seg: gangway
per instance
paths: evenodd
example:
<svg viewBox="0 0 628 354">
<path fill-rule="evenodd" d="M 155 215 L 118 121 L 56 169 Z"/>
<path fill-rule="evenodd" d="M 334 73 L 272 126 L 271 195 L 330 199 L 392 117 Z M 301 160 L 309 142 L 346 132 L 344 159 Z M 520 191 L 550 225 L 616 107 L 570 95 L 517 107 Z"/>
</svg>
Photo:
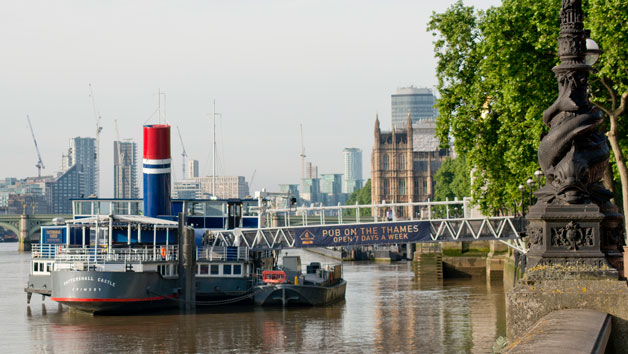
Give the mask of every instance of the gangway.
<svg viewBox="0 0 628 354">
<path fill-rule="evenodd" d="M 234 246 L 246 246 L 257 250 L 270 249 L 345 246 L 426 242 L 446 242 L 492 240 L 499 241 L 524 254 L 527 253 L 527 247 L 521 238 L 524 222 L 523 218 L 515 216 L 473 216 L 469 206 L 469 200 L 415 202 L 411 203 L 387 203 L 364 205 L 350 205 L 303 207 L 283 209 L 265 209 L 260 215 L 260 227 L 212 231 L 207 239 L 212 243 Z M 407 218 L 396 217 L 395 211 L 403 208 L 412 211 Z"/>
</svg>

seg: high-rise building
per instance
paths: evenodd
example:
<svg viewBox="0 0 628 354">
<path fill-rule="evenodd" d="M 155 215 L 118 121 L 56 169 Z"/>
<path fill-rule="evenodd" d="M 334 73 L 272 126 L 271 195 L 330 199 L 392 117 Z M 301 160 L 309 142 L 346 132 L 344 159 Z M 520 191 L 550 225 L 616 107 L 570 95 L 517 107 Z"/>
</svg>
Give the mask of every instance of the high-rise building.
<svg viewBox="0 0 628 354">
<path fill-rule="evenodd" d="M 194 179 L 200 183 L 201 192 L 210 195 L 214 195 L 219 198 L 243 198 L 249 195 L 249 191 L 248 184 L 243 176 L 215 176 L 217 177 L 207 176 L 205 177 L 198 177 Z M 215 193 L 213 193 L 214 184 L 215 186 Z M 213 183 L 214 179 L 215 177 L 215 184 Z"/>
<path fill-rule="evenodd" d="M 305 171 L 305 178 L 308 179 L 314 178 L 318 178 L 318 166 L 314 165 L 310 162 L 306 162 Z"/>
<path fill-rule="evenodd" d="M 362 171 L 362 150 L 358 148 L 346 148 L 343 150 L 344 170 L 343 184 L 342 193 L 352 193 L 356 190 L 362 187 L 363 182 Z"/>
<path fill-rule="evenodd" d="M 199 160 L 189 159 L 186 163 L 186 176 L 183 176 L 187 179 L 193 179 L 197 177 L 199 177 Z"/>
<path fill-rule="evenodd" d="M 302 183 L 303 187 L 303 191 L 301 194 L 302 199 L 310 203 L 317 203 L 321 202 L 320 189 L 320 178 L 305 178 Z"/>
<path fill-rule="evenodd" d="M 67 158 L 67 166 L 69 167 L 78 165 L 81 172 L 79 173 L 80 177 L 80 197 L 98 196 L 97 175 L 97 168 L 96 164 L 97 160 L 96 142 L 96 138 L 86 138 L 76 137 L 70 140 L 70 147 Z"/>
<path fill-rule="evenodd" d="M 435 136 L 435 120 L 425 120 L 415 124 L 411 124 L 411 118 L 407 116 L 405 129 L 398 129 L 393 126 L 392 132 L 381 132 L 378 118 L 376 118 L 374 134 L 374 144 L 371 165 L 371 196 L 373 202 L 401 203 L 425 201 L 429 198 L 433 198 L 434 177 L 445 158 L 449 156 L 449 149 L 439 149 L 439 139 Z M 402 217 L 409 217 L 411 213 L 419 212 L 409 207 L 397 207 L 395 211 L 396 215 Z"/>
<path fill-rule="evenodd" d="M 319 200 L 319 202 L 323 202 L 325 206 L 326 205 L 331 206 L 338 205 L 339 202 L 344 204 L 347 195 L 342 193 L 343 178 L 343 174 L 321 174 L 320 183 L 320 188 L 321 196 L 323 200 Z"/>
<path fill-rule="evenodd" d="M 320 192 L 331 195 L 337 195 L 342 193 L 342 180 L 343 174 L 321 174 L 320 183 Z"/>
<path fill-rule="evenodd" d="M 418 88 L 411 86 L 397 89 L 396 93 L 391 95 L 391 113 L 393 127 L 404 129 L 408 115 L 409 113 L 414 124 L 425 120 L 433 120 L 438 114 L 434 106 L 436 98 L 430 88 Z"/>
<path fill-rule="evenodd" d="M 81 197 L 81 172 L 82 164 L 75 164 L 51 181 L 46 182 L 46 189 L 45 196 L 49 205 L 49 212 L 53 214 L 72 214 L 72 208 L 71 199 L 76 199 Z"/>
<path fill-rule="evenodd" d="M 139 192 L 137 174 L 137 144 L 132 141 L 114 141 L 114 198 L 127 199 L 135 199 L 139 198 Z"/>
</svg>

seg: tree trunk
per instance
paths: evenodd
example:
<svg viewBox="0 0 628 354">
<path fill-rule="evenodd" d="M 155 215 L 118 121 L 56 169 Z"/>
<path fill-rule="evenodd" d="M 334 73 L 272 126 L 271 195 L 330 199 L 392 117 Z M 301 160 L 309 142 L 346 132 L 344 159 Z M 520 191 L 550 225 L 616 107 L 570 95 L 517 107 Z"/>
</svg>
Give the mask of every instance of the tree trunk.
<svg viewBox="0 0 628 354">
<path fill-rule="evenodd" d="M 617 138 L 618 128 L 618 120 L 620 115 L 624 112 L 628 98 L 628 89 L 618 97 L 611 87 L 602 76 L 600 77 L 600 81 L 607 89 L 611 98 L 611 105 L 610 109 L 597 104 L 596 105 L 609 116 L 610 128 L 606 134 L 611 145 L 615 158 L 620 177 L 622 194 L 622 210 L 624 217 L 624 226 L 625 230 L 624 239 L 628 245 L 628 169 L 621 149 Z M 619 98 L 619 108 L 617 105 L 617 100 Z"/>
<path fill-rule="evenodd" d="M 616 136 L 617 124 L 617 118 L 614 114 L 609 117 L 611 121 L 611 128 L 607 134 L 610 143 L 616 160 L 621 182 L 622 195 L 623 201 L 623 208 L 624 219 L 625 233 L 624 237 L 628 237 L 628 223 L 626 218 L 628 209 L 628 170 L 620 147 Z"/>
<path fill-rule="evenodd" d="M 603 186 L 615 195 L 616 192 L 614 179 L 613 178 L 612 168 L 609 162 L 604 172 L 603 181 Z M 616 199 L 612 197 L 611 202 L 611 203 L 616 204 Z"/>
</svg>

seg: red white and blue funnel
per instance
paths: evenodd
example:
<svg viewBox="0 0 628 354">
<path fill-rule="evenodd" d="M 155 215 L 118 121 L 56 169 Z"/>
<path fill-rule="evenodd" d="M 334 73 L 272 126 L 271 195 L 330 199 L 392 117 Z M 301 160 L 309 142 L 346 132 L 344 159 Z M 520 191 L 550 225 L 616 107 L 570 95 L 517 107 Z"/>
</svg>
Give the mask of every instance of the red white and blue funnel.
<svg viewBox="0 0 628 354">
<path fill-rule="evenodd" d="M 171 184 L 171 178 L 170 174 L 171 168 L 170 139 L 170 125 L 155 124 L 153 125 L 144 125 L 143 130 L 143 175 L 144 215 L 154 217 L 170 215 L 171 211 L 171 200 L 170 196 Z"/>
</svg>

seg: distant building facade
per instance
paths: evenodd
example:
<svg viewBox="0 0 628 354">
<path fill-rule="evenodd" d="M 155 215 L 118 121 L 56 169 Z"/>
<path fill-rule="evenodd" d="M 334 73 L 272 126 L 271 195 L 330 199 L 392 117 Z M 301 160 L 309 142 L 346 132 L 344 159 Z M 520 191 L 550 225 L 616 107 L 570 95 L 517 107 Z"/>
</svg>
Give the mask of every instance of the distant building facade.
<svg viewBox="0 0 628 354">
<path fill-rule="evenodd" d="M 71 199 L 76 199 L 81 197 L 83 189 L 81 187 L 82 177 L 81 164 L 75 164 L 51 181 L 46 182 L 46 191 L 45 195 L 49 205 L 49 211 L 53 214 L 71 214 L 72 210 Z"/>
<path fill-rule="evenodd" d="M 371 164 L 371 195 L 373 203 L 390 202 L 399 203 L 425 201 L 429 198 L 433 198 L 434 188 L 434 176 L 444 160 L 449 154 L 449 149 L 440 149 L 438 140 L 435 136 L 435 120 L 423 120 L 413 125 L 410 116 L 406 113 L 406 124 L 405 129 L 399 129 L 394 126 L 391 132 L 382 132 L 380 128 L 379 119 L 376 118 L 374 134 L 374 143 Z M 409 217 L 411 213 L 417 213 L 409 207 L 398 207 L 394 211 L 398 217 Z M 380 210 L 381 214 L 386 211 Z"/>
<path fill-rule="evenodd" d="M 200 182 L 201 192 L 210 195 L 214 195 L 219 198 L 243 198 L 249 195 L 249 191 L 248 184 L 243 176 L 218 176 L 214 177 L 210 176 L 198 177 L 193 180 Z M 215 178 L 215 192 L 213 194 L 214 180 Z"/>
<path fill-rule="evenodd" d="M 137 154 L 137 144 L 132 141 L 114 141 L 114 198 L 129 199 L 135 199 L 139 198 L 139 193 L 137 167 L 137 163 L 138 159 Z"/>
<path fill-rule="evenodd" d="M 320 192 L 327 194 L 336 195 L 342 193 L 342 182 L 343 174 L 321 174 L 320 183 Z"/>
<path fill-rule="evenodd" d="M 314 165 L 310 162 L 306 162 L 305 171 L 305 178 L 307 179 L 316 178 L 320 177 L 318 175 L 318 166 Z"/>
<path fill-rule="evenodd" d="M 39 177 L 29 177 L 22 179 L 11 177 L 0 180 L 0 209 L 2 213 L 15 214 L 21 214 L 25 212 L 28 214 L 43 214 L 48 213 L 49 209 L 48 203 L 45 197 L 46 191 L 46 181 L 52 180 L 54 176 L 43 176 Z"/>
<path fill-rule="evenodd" d="M 318 203 L 322 202 L 320 194 L 321 194 L 320 189 L 320 178 L 305 178 L 302 182 L 303 190 L 301 194 L 302 201 L 312 204 L 313 203 Z"/>
<path fill-rule="evenodd" d="M 199 177 L 199 160 L 189 159 L 186 163 L 186 176 L 183 176 L 187 179 L 193 179 Z"/>
<path fill-rule="evenodd" d="M 71 139 L 69 151 L 67 157 L 67 163 L 63 164 L 69 167 L 78 165 L 80 172 L 79 176 L 80 182 L 79 191 L 80 189 L 80 197 L 98 196 L 98 187 L 97 164 L 96 138 L 86 138 L 76 137 Z"/>
<path fill-rule="evenodd" d="M 343 151 L 344 173 L 342 191 L 344 193 L 352 193 L 356 190 L 362 188 L 363 183 L 362 170 L 362 150 L 358 148 L 345 148 Z"/>
<path fill-rule="evenodd" d="M 30 194 L 11 194 L 8 199 L 7 206 L 7 214 L 49 214 L 49 205 L 44 195 Z"/>
<path fill-rule="evenodd" d="M 279 184 L 280 193 L 288 194 L 289 195 L 299 200 L 300 196 L 299 189 L 298 190 L 299 186 L 298 184 Z"/>
<path fill-rule="evenodd" d="M 391 103 L 392 123 L 394 127 L 403 129 L 406 124 L 406 119 L 410 113 L 413 124 L 426 120 L 433 120 L 438 114 L 434 106 L 436 98 L 433 92 L 430 88 L 418 88 L 411 86 L 397 89 L 396 93 L 391 95 Z"/>
<path fill-rule="evenodd" d="M 347 194 L 342 192 L 343 180 L 343 174 L 321 174 L 320 183 L 321 200 L 319 201 L 328 206 L 334 206 L 339 204 L 344 204 L 348 198 L 347 199 Z"/>
<path fill-rule="evenodd" d="M 175 181 L 173 185 L 173 199 L 198 199 L 209 198 L 211 195 L 203 193 L 201 187 L 201 183 L 194 179 L 187 179 L 183 180 Z"/>
</svg>

